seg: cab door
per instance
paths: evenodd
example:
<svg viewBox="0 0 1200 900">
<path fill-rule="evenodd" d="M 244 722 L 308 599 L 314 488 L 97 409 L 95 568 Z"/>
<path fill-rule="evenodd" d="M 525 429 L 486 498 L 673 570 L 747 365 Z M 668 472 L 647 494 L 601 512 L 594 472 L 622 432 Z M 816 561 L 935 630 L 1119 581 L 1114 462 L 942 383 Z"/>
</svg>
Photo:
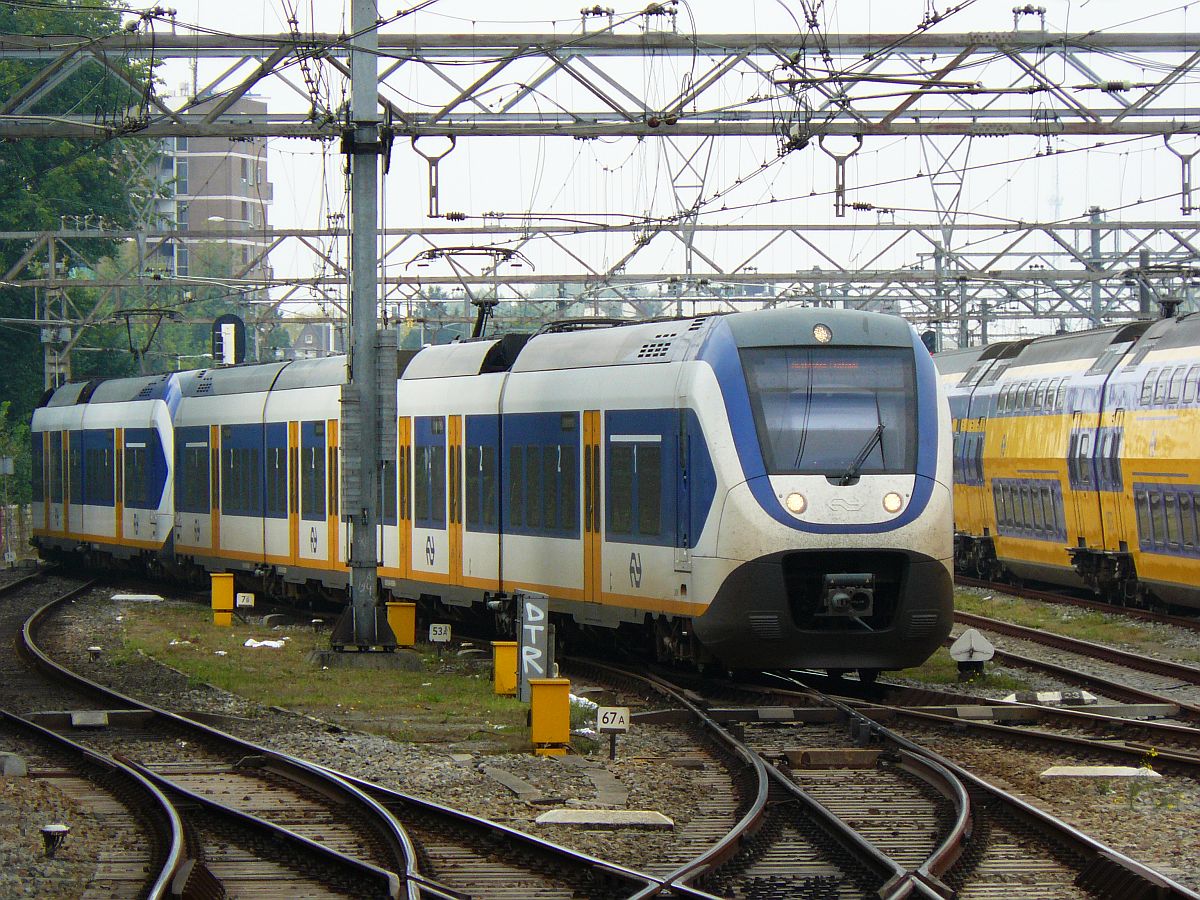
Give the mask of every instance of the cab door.
<svg viewBox="0 0 1200 900">
<path fill-rule="evenodd" d="M 584 507 L 583 547 L 584 553 L 584 602 L 597 602 L 601 601 L 601 564 L 602 546 L 601 523 L 601 480 L 600 453 L 601 435 L 600 412 L 596 410 L 585 410 L 583 415 Z"/>
<path fill-rule="evenodd" d="M 451 414 L 448 418 L 448 460 L 447 464 L 448 486 L 448 513 L 449 583 L 453 585 L 462 585 L 463 570 L 463 416 Z"/>
</svg>

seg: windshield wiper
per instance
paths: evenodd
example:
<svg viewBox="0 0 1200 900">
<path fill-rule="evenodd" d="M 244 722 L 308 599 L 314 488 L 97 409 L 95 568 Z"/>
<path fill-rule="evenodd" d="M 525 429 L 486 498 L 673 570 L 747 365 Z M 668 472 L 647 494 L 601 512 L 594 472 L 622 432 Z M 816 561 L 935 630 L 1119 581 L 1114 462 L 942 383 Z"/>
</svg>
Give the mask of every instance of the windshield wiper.
<svg viewBox="0 0 1200 900">
<path fill-rule="evenodd" d="M 885 425 L 881 422 L 875 429 L 853 461 L 838 481 L 839 486 L 847 486 L 856 478 L 861 467 L 874 448 L 881 440 Z"/>
</svg>

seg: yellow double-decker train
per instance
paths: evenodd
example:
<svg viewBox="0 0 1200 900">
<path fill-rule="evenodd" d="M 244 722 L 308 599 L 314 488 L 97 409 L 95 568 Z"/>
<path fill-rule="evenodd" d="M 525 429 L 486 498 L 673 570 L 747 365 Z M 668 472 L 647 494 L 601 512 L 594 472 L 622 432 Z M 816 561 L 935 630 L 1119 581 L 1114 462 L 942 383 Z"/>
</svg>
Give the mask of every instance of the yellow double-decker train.
<svg viewBox="0 0 1200 900">
<path fill-rule="evenodd" d="M 1200 453 L 1196 439 L 1200 424 L 1200 313 L 945 352 L 935 358 L 950 400 L 954 431 L 955 563 L 961 573 L 990 577 L 1005 575 L 1063 585 L 1091 587 L 1100 597 L 1120 604 L 1200 606 Z"/>
</svg>

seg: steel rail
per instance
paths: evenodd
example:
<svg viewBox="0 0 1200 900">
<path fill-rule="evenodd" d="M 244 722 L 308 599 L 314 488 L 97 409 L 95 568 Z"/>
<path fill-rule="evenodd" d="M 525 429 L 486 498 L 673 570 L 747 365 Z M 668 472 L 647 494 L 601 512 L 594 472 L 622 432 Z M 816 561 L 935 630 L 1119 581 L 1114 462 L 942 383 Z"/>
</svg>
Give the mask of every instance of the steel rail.
<svg viewBox="0 0 1200 900">
<path fill-rule="evenodd" d="M 349 855 L 339 852 L 270 821 L 186 788 L 145 766 L 125 757 L 117 757 L 119 761 L 165 792 L 176 794 L 188 802 L 216 812 L 294 849 L 303 855 L 319 857 L 336 866 L 349 868 L 379 885 L 384 895 L 389 898 L 399 898 L 401 890 L 400 878 L 396 873 Z M 457 895 L 435 892 L 434 896 L 459 900 Z"/>
<path fill-rule="evenodd" d="M 652 675 L 629 672 L 606 664 L 588 660 L 580 663 L 616 678 L 636 680 L 683 706 L 704 728 L 751 765 L 760 781 L 755 799 L 750 808 L 724 838 L 700 856 L 665 876 L 663 887 L 636 895 L 637 899 L 659 895 L 665 887 L 694 880 L 735 855 L 748 836 L 763 823 L 767 794 L 766 780 L 770 779 L 805 806 L 835 840 L 861 864 L 875 875 L 881 885 L 881 896 L 899 898 L 911 896 L 914 887 L 910 884 L 906 870 L 805 791 L 772 766 L 767 766 L 760 756 L 749 749 L 711 716 L 687 698 L 678 687 Z"/>
<path fill-rule="evenodd" d="M 638 895 L 648 888 L 668 887 L 665 879 L 619 865 L 545 840 L 517 829 L 390 788 L 329 767 L 324 767 L 373 796 L 386 806 L 410 809 L 451 819 L 466 830 L 474 830 L 483 835 L 499 836 L 508 844 L 522 846 L 534 852 L 558 856 L 572 863 L 579 862 L 591 866 L 594 870 L 613 877 L 641 883 L 644 887 L 638 889 Z M 670 884 L 673 897 L 712 900 L 714 895 L 692 888 Z"/>
<path fill-rule="evenodd" d="M 1115 663 L 1136 670 L 1177 679 L 1186 683 L 1200 685 L 1200 669 L 1194 666 L 1133 653 L 1106 645 L 965 612 L 955 611 L 954 620 L 960 623 L 1062 650 Z"/>
<path fill-rule="evenodd" d="M 1032 588 L 1020 585 L 989 581 L 955 574 L 955 583 L 961 586 L 993 591 L 1025 599 L 1035 599 L 1062 605 L 1069 605 L 1137 619 L 1171 625 L 1193 631 L 1200 631 L 1200 617 L 1190 617 L 1159 613 L 1144 609 L 1075 596 L 1070 594 Z"/>
<path fill-rule="evenodd" d="M 145 805 L 139 806 L 138 811 L 158 834 L 165 849 L 163 862 L 144 896 L 150 900 L 164 900 L 172 895 L 171 890 L 175 874 L 185 861 L 183 827 L 178 811 L 158 787 L 133 766 L 94 751 L 36 723 L 0 708 L 0 720 L 34 735 L 43 742 L 51 745 L 59 752 L 65 752 L 78 760 L 90 770 L 98 769 L 117 776 L 126 784 L 134 788 Z M 84 774 L 89 781 L 96 781 L 91 776 Z"/>
<path fill-rule="evenodd" d="M 20 649 L 39 670 L 52 677 L 94 696 L 116 701 L 129 708 L 148 711 L 174 726 L 200 734 L 216 743 L 242 755 L 258 755 L 264 757 L 290 773 L 290 778 L 311 787 L 319 784 L 326 795 L 333 795 L 366 812 L 371 825 L 397 866 L 397 874 L 406 887 L 410 900 L 417 900 L 417 886 L 409 878 L 420 875 L 416 869 L 417 851 L 400 822 L 382 805 L 345 780 L 308 761 L 243 740 L 211 726 L 136 699 L 84 677 L 51 659 L 37 644 L 33 636 L 38 628 L 62 603 L 89 588 L 89 583 L 45 604 L 26 620 L 21 633 Z"/>
<path fill-rule="evenodd" d="M 1141 863 L 1117 851 L 1028 802 L 993 785 L 936 752 L 923 747 L 863 715 L 860 711 L 832 697 L 824 696 L 825 701 L 844 711 L 847 716 L 899 746 L 938 762 L 958 779 L 1002 803 L 1017 816 L 1042 830 L 1052 833 L 1089 861 L 1075 882 L 1087 889 L 1096 890 L 1107 896 L 1152 896 L 1159 900 L 1200 900 L 1199 894 Z M 1126 893 L 1112 893 L 1112 883 L 1120 884 Z"/>
</svg>

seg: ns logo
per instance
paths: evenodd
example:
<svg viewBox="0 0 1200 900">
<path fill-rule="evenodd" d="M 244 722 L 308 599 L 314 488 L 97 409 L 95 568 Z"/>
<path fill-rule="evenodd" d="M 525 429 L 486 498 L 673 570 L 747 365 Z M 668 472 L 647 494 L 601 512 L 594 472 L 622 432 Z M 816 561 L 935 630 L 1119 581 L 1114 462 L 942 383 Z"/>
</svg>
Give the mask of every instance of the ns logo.
<svg viewBox="0 0 1200 900">
<path fill-rule="evenodd" d="M 642 577 L 642 563 L 638 551 L 631 553 L 629 565 L 629 572 L 631 587 L 640 588 Z"/>
</svg>

